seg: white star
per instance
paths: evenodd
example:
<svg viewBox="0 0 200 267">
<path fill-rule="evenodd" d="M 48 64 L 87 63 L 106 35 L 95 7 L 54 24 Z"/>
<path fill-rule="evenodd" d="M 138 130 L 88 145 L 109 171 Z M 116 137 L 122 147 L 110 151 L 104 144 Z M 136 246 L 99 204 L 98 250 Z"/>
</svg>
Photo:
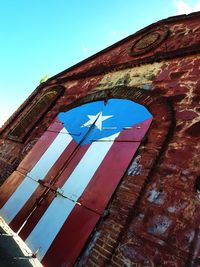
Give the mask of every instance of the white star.
<svg viewBox="0 0 200 267">
<path fill-rule="evenodd" d="M 102 112 L 100 112 L 96 115 L 88 115 L 89 120 L 80 127 L 89 127 L 94 124 L 99 130 L 102 130 L 102 122 L 112 117 L 113 117 L 113 115 L 109 116 L 104 116 L 103 117 Z"/>
</svg>

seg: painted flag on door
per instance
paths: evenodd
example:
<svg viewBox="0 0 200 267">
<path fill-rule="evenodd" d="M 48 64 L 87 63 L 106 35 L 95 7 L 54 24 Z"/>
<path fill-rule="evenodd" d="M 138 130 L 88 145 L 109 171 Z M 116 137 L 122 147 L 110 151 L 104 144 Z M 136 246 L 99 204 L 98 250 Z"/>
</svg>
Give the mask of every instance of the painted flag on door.
<svg viewBox="0 0 200 267">
<path fill-rule="evenodd" d="M 37 257 L 49 267 L 73 266 L 84 245 L 107 205 L 113 193 L 129 165 L 152 121 L 152 116 L 145 107 L 129 100 L 121 99 L 109 99 L 106 103 L 102 101 L 91 102 L 58 114 L 58 118 L 54 121 L 25 158 L 17 169 L 0 189 L 0 201 L 1 207 L 0 214 L 10 225 L 13 230 L 18 231 L 20 235 L 34 252 L 37 251 Z"/>
<path fill-rule="evenodd" d="M 141 122 L 152 118 L 152 115 L 148 111 L 148 110 L 141 105 L 129 100 L 115 99 L 110 99 L 106 105 L 104 101 L 99 101 L 93 102 L 89 104 L 83 105 L 73 109 L 67 112 L 62 112 L 57 116 L 64 125 L 65 129 L 69 132 L 74 140 L 78 143 L 82 141 L 81 145 L 90 143 L 99 139 L 106 138 L 112 138 L 113 135 L 118 134 L 124 130 L 126 130 Z M 93 126 L 94 126 L 88 137 L 87 136 L 88 130 Z M 85 136 L 87 137 L 84 139 Z"/>
</svg>

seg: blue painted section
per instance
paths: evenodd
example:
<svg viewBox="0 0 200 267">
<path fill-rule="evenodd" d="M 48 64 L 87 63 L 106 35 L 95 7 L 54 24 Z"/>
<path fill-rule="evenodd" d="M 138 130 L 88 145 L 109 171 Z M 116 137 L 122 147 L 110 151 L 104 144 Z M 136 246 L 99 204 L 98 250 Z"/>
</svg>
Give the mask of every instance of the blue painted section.
<svg viewBox="0 0 200 267">
<path fill-rule="evenodd" d="M 120 99 L 110 99 L 105 106 L 104 101 L 98 101 L 85 104 L 70 110 L 66 112 L 62 112 L 57 116 L 63 124 L 66 129 L 77 143 L 81 143 L 81 145 L 91 143 L 92 141 L 111 136 L 122 131 L 126 127 L 131 127 L 145 120 L 152 118 L 152 116 L 148 110 L 145 107 L 130 100 Z"/>
</svg>

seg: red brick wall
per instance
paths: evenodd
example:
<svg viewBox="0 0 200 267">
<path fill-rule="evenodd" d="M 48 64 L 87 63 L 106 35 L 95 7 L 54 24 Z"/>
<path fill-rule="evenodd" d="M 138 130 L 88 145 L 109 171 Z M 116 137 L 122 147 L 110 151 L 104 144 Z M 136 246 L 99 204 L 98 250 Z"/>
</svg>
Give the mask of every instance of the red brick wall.
<svg viewBox="0 0 200 267">
<path fill-rule="evenodd" d="M 153 82 L 154 91 L 166 97 L 172 101 L 175 114 L 176 125 L 170 139 L 150 176 L 140 199 L 134 206 L 122 237 L 119 242 L 110 262 L 110 266 L 130 266 L 162 266 L 198 266 L 189 264 L 197 262 L 200 253 L 198 243 L 199 236 L 200 210 L 200 202 L 195 189 L 195 182 L 200 173 L 199 155 L 200 129 L 199 94 L 200 86 L 199 79 L 200 68 L 199 59 L 195 57 L 189 57 L 181 59 L 167 62 Z"/>
</svg>

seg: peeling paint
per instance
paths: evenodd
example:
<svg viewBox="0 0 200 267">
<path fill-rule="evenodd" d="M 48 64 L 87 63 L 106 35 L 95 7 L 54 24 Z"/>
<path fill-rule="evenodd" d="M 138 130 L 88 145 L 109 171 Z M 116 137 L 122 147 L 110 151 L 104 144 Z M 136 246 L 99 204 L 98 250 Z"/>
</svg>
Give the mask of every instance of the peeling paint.
<svg viewBox="0 0 200 267">
<path fill-rule="evenodd" d="M 85 265 L 87 261 L 87 257 L 90 255 L 91 251 L 95 245 L 97 240 L 100 236 L 100 233 L 99 232 L 95 232 L 90 240 L 90 242 L 86 248 L 84 252 L 83 252 L 79 262 L 77 262 L 76 267 L 80 267 L 85 266 Z"/>
<path fill-rule="evenodd" d="M 177 207 L 172 206 L 168 207 L 167 211 L 168 210 L 170 213 L 175 213 L 177 209 L 175 208 Z"/>
<path fill-rule="evenodd" d="M 153 225 L 152 226 L 148 228 L 148 233 L 159 235 L 163 235 L 168 229 L 171 224 L 172 224 L 172 220 L 165 216 L 157 215 L 159 216 L 155 216 L 152 221 L 153 221 Z"/>
<path fill-rule="evenodd" d="M 144 90 L 151 90 L 152 89 L 151 84 L 144 84 L 143 87 Z"/>
<path fill-rule="evenodd" d="M 140 164 L 139 163 L 139 162 L 141 158 L 141 157 L 142 156 L 138 155 L 131 164 L 131 165 L 128 170 L 128 175 L 131 176 L 139 175 L 142 169 L 142 165 Z"/>
<path fill-rule="evenodd" d="M 152 202 L 158 204 L 163 204 L 164 202 L 164 194 L 160 193 L 162 192 L 157 191 L 154 189 L 153 189 L 149 192 L 148 197 L 149 198 L 147 198 L 149 202 Z"/>
<path fill-rule="evenodd" d="M 185 235 L 189 243 L 191 243 L 193 241 L 195 234 L 195 232 L 191 230 L 192 231 L 187 232 L 186 235 Z"/>
</svg>

